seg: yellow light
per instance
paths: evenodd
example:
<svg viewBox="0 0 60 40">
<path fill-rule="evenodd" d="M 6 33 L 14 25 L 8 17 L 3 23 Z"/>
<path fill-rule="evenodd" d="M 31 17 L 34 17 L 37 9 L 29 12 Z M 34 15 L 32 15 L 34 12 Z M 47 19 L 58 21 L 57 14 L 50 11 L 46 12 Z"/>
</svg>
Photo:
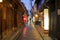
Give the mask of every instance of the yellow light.
<svg viewBox="0 0 60 40">
<path fill-rule="evenodd" d="M 48 9 L 44 9 L 44 30 L 49 30 L 49 18 Z"/>
<path fill-rule="evenodd" d="M 3 0 L 0 0 L 1 3 Z"/>
<path fill-rule="evenodd" d="M 36 15 L 35 13 L 35 17 L 38 17 L 37 13 Z"/>
</svg>

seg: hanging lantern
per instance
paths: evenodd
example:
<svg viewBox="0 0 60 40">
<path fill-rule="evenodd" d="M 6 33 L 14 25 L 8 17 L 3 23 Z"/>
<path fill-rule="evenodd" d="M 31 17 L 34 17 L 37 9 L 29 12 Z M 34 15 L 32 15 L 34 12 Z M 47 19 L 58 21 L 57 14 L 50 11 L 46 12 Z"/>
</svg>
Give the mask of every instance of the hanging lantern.
<svg viewBox="0 0 60 40">
<path fill-rule="evenodd" d="M 25 14 L 23 17 L 23 21 L 26 22 L 27 22 L 27 18 Z"/>
</svg>

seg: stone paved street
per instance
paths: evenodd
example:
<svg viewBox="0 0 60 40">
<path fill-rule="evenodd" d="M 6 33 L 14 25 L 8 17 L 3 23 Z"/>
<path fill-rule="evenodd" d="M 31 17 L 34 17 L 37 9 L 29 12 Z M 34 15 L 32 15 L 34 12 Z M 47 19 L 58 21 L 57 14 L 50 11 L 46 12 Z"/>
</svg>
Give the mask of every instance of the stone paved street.
<svg viewBox="0 0 60 40">
<path fill-rule="evenodd" d="M 17 39 L 20 40 L 42 40 L 41 36 L 39 34 L 33 25 L 29 24 L 31 25 L 27 25 L 24 30 L 23 33 L 22 39 Z"/>
</svg>

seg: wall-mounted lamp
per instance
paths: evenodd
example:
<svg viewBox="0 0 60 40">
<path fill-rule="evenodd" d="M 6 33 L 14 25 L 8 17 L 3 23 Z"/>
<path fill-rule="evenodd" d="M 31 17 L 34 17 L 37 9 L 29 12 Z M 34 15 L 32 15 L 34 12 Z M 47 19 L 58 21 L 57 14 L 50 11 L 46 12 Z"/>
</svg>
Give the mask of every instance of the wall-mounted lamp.
<svg viewBox="0 0 60 40">
<path fill-rule="evenodd" d="M 3 2 L 3 0 L 0 0 L 0 2 Z"/>
<path fill-rule="evenodd" d="M 38 17 L 38 14 L 35 14 L 35 17 Z"/>
</svg>

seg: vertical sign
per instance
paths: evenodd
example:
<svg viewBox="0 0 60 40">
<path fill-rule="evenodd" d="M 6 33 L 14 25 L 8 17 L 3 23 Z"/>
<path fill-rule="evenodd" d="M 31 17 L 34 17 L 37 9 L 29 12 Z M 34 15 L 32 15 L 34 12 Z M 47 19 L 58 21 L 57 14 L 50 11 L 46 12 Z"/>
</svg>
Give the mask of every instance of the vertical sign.
<svg viewBox="0 0 60 40">
<path fill-rule="evenodd" d="M 48 16 L 49 12 L 48 14 L 48 9 L 44 9 L 44 30 L 49 30 L 49 14 Z"/>
</svg>

